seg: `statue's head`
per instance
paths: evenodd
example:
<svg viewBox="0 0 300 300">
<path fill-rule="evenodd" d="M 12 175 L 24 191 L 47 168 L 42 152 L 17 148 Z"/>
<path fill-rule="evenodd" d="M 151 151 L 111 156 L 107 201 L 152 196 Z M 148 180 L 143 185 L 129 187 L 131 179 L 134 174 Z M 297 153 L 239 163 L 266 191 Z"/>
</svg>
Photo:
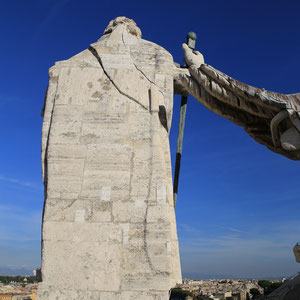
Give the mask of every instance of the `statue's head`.
<svg viewBox="0 0 300 300">
<path fill-rule="evenodd" d="M 104 32 L 104 34 L 106 34 L 110 33 L 120 24 L 125 24 L 128 32 L 129 33 L 136 36 L 141 38 L 141 31 L 134 21 L 131 19 L 124 17 L 118 17 L 113 20 L 110 21 Z"/>
</svg>

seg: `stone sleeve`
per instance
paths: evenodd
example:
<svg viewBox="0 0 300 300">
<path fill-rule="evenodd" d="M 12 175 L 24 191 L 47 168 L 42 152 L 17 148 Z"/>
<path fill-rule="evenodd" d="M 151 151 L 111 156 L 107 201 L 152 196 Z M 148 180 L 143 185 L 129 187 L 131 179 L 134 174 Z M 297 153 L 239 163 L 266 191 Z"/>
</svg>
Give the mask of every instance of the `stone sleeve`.
<svg viewBox="0 0 300 300">
<path fill-rule="evenodd" d="M 300 94 L 286 95 L 258 88 L 242 83 L 206 64 L 202 64 L 199 68 L 193 65 L 186 69 L 178 69 L 174 79 L 175 87 L 175 93 L 182 94 L 190 94 L 208 109 L 242 127 L 254 140 L 267 147 L 272 151 L 283 155 L 291 159 L 296 160 L 300 160 Z"/>
</svg>

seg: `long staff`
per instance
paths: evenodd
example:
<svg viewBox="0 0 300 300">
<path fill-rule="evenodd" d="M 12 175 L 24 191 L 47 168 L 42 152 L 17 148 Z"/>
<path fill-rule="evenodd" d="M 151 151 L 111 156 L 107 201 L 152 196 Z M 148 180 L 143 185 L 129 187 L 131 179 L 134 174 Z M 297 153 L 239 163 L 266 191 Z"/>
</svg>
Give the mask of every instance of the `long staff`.
<svg viewBox="0 0 300 300">
<path fill-rule="evenodd" d="M 182 152 L 182 148 L 184 131 L 186 115 L 187 103 L 188 96 L 182 96 L 181 101 L 180 116 L 177 143 L 176 160 L 175 165 L 174 182 L 173 189 L 173 193 L 174 209 L 176 206 L 177 197 L 178 189 L 179 177 L 181 160 Z M 193 50 L 195 49 L 195 45 L 197 36 L 194 32 L 189 32 L 187 36 L 187 45 Z"/>
</svg>

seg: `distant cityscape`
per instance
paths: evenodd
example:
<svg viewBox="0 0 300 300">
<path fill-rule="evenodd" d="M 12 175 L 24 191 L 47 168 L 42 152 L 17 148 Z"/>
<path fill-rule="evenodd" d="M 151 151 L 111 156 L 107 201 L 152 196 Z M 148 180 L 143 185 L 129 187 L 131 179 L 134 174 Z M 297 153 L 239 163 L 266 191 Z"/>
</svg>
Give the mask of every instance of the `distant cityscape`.
<svg viewBox="0 0 300 300">
<path fill-rule="evenodd" d="M 271 292 L 271 286 L 274 289 L 280 286 L 285 281 L 285 277 L 281 280 L 271 280 L 269 281 L 265 280 L 249 279 L 245 280 L 241 279 L 240 280 L 230 279 L 203 279 L 195 280 L 184 278 L 182 284 L 178 284 L 173 290 L 172 293 L 174 297 L 170 299 L 201 299 L 221 300 L 225 299 L 236 300 L 244 300 L 257 299 L 257 296 L 265 294 L 267 286 L 269 288 L 269 292 Z M 36 276 L 0 276 L 0 300 L 35 300 L 37 292 L 37 280 Z"/>
<path fill-rule="evenodd" d="M 0 300 L 36 300 L 37 288 L 37 280 L 35 276 L 22 276 L 0 276 Z"/>
<path fill-rule="evenodd" d="M 185 299 L 206 299 L 219 300 L 223 299 L 238 300 L 247 300 L 254 299 L 258 296 L 265 294 L 265 286 L 273 286 L 274 289 L 280 286 L 285 280 L 285 277 L 281 280 L 272 280 L 272 281 L 252 279 L 245 280 L 223 279 L 208 279 L 194 280 L 184 278 L 183 283 L 178 285 L 177 288 L 183 291 L 190 293 L 186 295 L 191 297 Z"/>
</svg>

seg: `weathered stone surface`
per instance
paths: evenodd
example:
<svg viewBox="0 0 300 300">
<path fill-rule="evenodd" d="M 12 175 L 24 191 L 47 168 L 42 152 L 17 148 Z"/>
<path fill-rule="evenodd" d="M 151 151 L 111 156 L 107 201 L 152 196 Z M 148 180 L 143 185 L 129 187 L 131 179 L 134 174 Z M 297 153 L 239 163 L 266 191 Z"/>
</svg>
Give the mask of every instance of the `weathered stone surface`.
<svg viewBox="0 0 300 300">
<path fill-rule="evenodd" d="M 283 155 L 294 160 L 300 160 L 300 93 L 292 94 L 282 94 L 254 87 L 238 81 L 231 77 L 208 65 L 204 64 L 203 56 L 198 52 L 193 52 L 186 44 L 182 44 L 186 62 L 189 67 L 188 70 L 179 68 L 175 78 L 175 92 L 181 94 L 191 94 L 202 104 L 210 110 L 244 128 L 247 133 L 255 140 L 265 146 L 272 151 Z"/>
<path fill-rule="evenodd" d="M 38 299 L 150 299 L 168 299 L 168 290 L 181 280 L 181 276 L 172 188 L 172 177 L 168 133 L 171 123 L 173 99 L 173 78 L 175 70 L 172 57 L 166 50 L 155 44 L 141 39 L 139 30 L 133 21 L 125 18 L 118 18 L 111 22 L 102 38 L 88 49 L 65 61 L 56 63 L 50 70 L 50 80 L 45 102 L 42 136 L 42 162 L 45 187 L 45 205 L 43 221 L 42 252 L 42 282 L 39 287 Z"/>
<path fill-rule="evenodd" d="M 298 242 L 293 248 L 294 255 L 297 263 L 300 263 L 300 246 Z"/>
<path fill-rule="evenodd" d="M 140 292 L 125 291 L 121 293 L 111 292 L 88 291 L 68 290 L 62 290 L 58 291 L 53 288 L 48 289 L 47 291 L 40 288 L 39 291 L 39 296 L 41 300 L 49 300 L 47 299 L 55 300 L 59 299 L 60 300 L 79 300 L 77 299 L 84 300 L 134 300 L 138 299 L 145 300 L 162 300 L 169 299 L 169 293 L 164 291 L 151 291 L 147 292 L 139 291 Z"/>
</svg>

